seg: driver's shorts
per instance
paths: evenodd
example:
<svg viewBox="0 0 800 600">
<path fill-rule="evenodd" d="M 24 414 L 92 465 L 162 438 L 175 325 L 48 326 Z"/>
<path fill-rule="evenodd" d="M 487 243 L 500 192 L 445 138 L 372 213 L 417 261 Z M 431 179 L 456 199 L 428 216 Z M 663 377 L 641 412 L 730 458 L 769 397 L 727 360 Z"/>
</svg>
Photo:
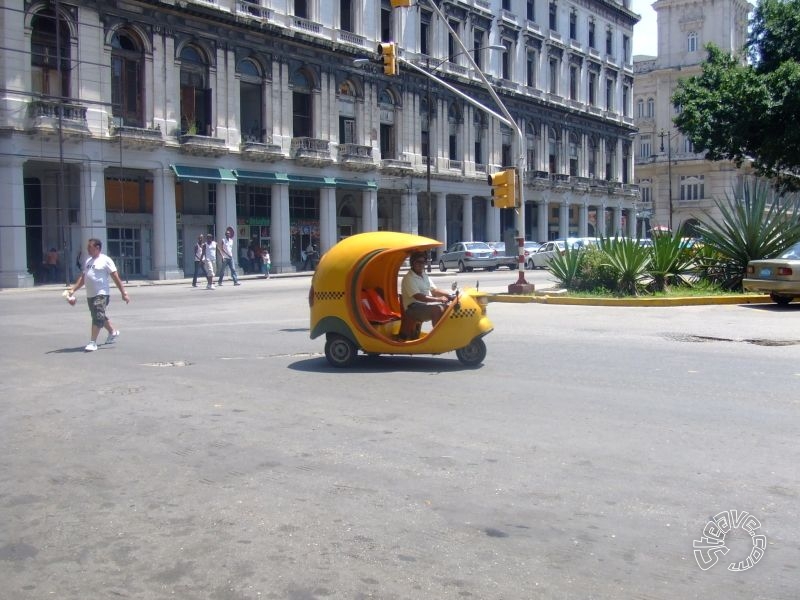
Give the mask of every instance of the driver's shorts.
<svg viewBox="0 0 800 600">
<path fill-rule="evenodd" d="M 417 321 L 431 321 L 437 315 L 441 314 L 442 304 L 431 304 L 418 302 L 414 302 L 405 308 L 405 313 L 408 317 Z"/>
</svg>

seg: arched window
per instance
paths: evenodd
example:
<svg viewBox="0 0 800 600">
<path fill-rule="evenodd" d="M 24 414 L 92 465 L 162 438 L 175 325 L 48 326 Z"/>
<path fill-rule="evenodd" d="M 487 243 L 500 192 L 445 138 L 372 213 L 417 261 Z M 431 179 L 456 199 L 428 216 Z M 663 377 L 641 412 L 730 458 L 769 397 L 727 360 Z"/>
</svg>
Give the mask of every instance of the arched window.
<svg viewBox="0 0 800 600">
<path fill-rule="evenodd" d="M 526 122 L 526 129 L 525 133 L 526 137 L 526 151 L 527 169 L 532 171 L 539 169 L 537 158 L 538 157 L 539 129 L 538 124 L 532 121 Z"/>
<path fill-rule="evenodd" d="M 298 70 L 292 75 L 291 82 L 293 93 L 293 137 L 313 137 L 313 121 L 312 98 L 311 93 L 312 87 L 305 71 Z"/>
<path fill-rule="evenodd" d="M 181 107 L 181 129 L 183 134 L 212 135 L 212 124 L 211 120 L 212 110 L 211 91 L 208 87 L 208 67 L 204 56 L 200 50 L 193 46 L 187 45 L 181 50 L 180 57 L 181 62 L 180 79 Z"/>
<path fill-rule="evenodd" d="M 457 103 L 453 102 L 448 106 L 448 148 L 450 160 L 461 160 L 461 148 L 459 143 L 462 136 L 460 134 L 463 123 L 463 116 L 460 108 Z"/>
<path fill-rule="evenodd" d="M 578 135 L 572 131 L 569 135 L 568 143 L 569 175 L 572 176 L 579 176 L 580 154 L 580 148 Z"/>
<path fill-rule="evenodd" d="M 548 127 L 548 169 L 550 173 L 559 173 L 559 159 L 561 152 L 561 140 L 556 129 L 552 127 Z"/>
<path fill-rule="evenodd" d="M 432 105 L 429 105 L 427 98 L 422 98 L 420 102 L 420 113 L 421 135 L 421 155 L 427 159 L 430 157 L 430 123 L 433 117 L 429 110 L 432 110 Z"/>
<path fill-rule="evenodd" d="M 380 146 L 382 159 L 397 159 L 395 123 L 395 100 L 389 89 L 384 89 L 378 97 L 380 120 Z"/>
<path fill-rule="evenodd" d="M 240 124 L 243 141 L 260 142 L 265 142 L 266 130 L 264 123 L 264 88 L 262 72 L 258 64 L 253 60 L 249 58 L 240 61 L 237 69 L 240 76 Z"/>
<path fill-rule="evenodd" d="M 588 142 L 588 176 L 593 178 L 598 176 L 597 166 L 598 156 L 598 141 L 594 136 L 590 136 Z"/>
<path fill-rule="evenodd" d="M 655 115 L 654 99 L 652 98 L 648 98 L 647 103 L 647 117 L 652 119 Z"/>
<path fill-rule="evenodd" d="M 478 110 L 473 110 L 474 145 L 474 163 L 481 165 L 485 165 L 486 161 L 484 144 L 487 126 L 485 114 Z"/>
<path fill-rule="evenodd" d="M 144 127 L 143 100 L 144 96 L 143 75 L 144 54 L 139 38 L 132 32 L 122 29 L 114 34 L 111 40 L 111 68 L 112 114 L 122 125 L 137 127 Z"/>
<path fill-rule="evenodd" d="M 698 36 L 697 32 L 693 31 L 688 34 L 687 39 L 687 51 L 691 53 L 696 52 L 698 48 Z"/>
<path fill-rule="evenodd" d="M 637 104 L 637 115 L 640 119 L 641 118 L 645 117 L 644 107 L 644 103 L 643 99 L 638 99 Z"/>
<path fill-rule="evenodd" d="M 55 12 L 49 8 L 38 12 L 32 19 L 31 60 L 32 91 L 39 94 L 68 97 L 70 96 L 69 76 L 70 72 L 70 32 L 67 24 L 60 16 L 57 28 Z M 60 69 L 58 59 L 60 55 Z"/>
<path fill-rule="evenodd" d="M 605 177 L 605 181 L 613 181 L 616 176 L 616 139 L 610 138 L 605 140 L 606 154 Z"/>
<path fill-rule="evenodd" d="M 339 86 L 338 104 L 339 116 L 339 144 L 357 144 L 356 119 L 355 105 L 356 95 L 356 89 L 353 83 L 349 80 L 344 80 Z"/>
</svg>

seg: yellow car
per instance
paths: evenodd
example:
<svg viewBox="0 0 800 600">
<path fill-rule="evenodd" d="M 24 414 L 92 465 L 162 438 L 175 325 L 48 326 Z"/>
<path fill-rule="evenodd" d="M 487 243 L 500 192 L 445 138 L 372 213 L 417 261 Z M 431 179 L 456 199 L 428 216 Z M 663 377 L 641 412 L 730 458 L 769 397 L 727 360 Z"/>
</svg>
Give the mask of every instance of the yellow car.
<svg viewBox="0 0 800 600">
<path fill-rule="evenodd" d="M 443 244 L 431 238 L 396 232 L 370 232 L 351 236 L 338 243 L 322 256 L 312 279 L 309 294 L 310 318 L 310 335 L 312 339 L 326 335 L 325 357 L 332 366 L 341 368 L 353 365 L 359 350 L 370 355 L 387 354 L 438 354 L 455 351 L 460 362 L 467 366 L 478 366 L 486 356 L 486 347 L 482 338 L 494 329 L 486 314 L 488 296 L 476 290 L 463 290 L 447 306 L 437 325 L 425 333 L 420 330 L 416 339 L 403 339 L 400 335 L 404 315 L 398 291 L 399 270 L 412 251 L 428 251 Z"/>
<path fill-rule="evenodd" d="M 769 293 L 772 300 L 778 304 L 783 305 L 789 304 L 796 297 L 800 297 L 800 242 L 783 251 L 777 258 L 750 261 L 747 266 L 746 273 L 743 283 L 744 290 L 765 293 Z"/>
</svg>

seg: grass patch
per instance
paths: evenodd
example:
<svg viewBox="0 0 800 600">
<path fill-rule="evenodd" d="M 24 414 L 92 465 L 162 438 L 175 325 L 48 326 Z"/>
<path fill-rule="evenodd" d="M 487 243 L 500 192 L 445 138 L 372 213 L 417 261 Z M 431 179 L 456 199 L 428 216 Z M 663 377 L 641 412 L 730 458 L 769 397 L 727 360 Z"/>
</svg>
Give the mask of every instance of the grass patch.
<svg viewBox="0 0 800 600">
<path fill-rule="evenodd" d="M 694 297 L 717 296 L 740 296 L 749 295 L 739 292 L 727 290 L 706 282 L 699 282 L 693 286 L 676 286 L 670 287 L 664 291 L 653 293 L 642 293 L 636 297 L 643 298 L 677 298 Z M 577 292 L 568 292 L 565 297 L 584 298 L 619 298 L 624 297 L 605 289 L 596 289 L 594 290 Z M 631 298 L 634 296 L 627 296 L 626 297 Z"/>
</svg>

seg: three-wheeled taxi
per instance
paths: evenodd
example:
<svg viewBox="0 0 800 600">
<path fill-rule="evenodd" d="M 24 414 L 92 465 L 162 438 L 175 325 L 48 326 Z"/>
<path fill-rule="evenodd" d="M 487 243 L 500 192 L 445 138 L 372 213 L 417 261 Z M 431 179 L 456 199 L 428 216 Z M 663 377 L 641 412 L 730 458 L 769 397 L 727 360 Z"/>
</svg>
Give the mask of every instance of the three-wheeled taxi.
<svg viewBox="0 0 800 600">
<path fill-rule="evenodd" d="M 338 243 L 322 256 L 313 276 L 309 293 L 310 317 L 310 335 L 312 339 L 326 335 L 325 356 L 333 367 L 347 367 L 353 363 L 359 350 L 370 355 L 387 354 L 437 354 L 454 351 L 463 365 L 476 366 L 486 357 L 486 347 L 482 338 L 494 329 L 486 314 L 488 296 L 476 290 L 464 290 L 455 296 L 436 325 L 428 331 L 421 331 L 418 326 L 416 339 L 401 338 L 401 323 L 404 319 L 402 302 L 398 294 L 398 279 L 401 266 L 412 251 L 429 251 L 443 244 L 431 238 L 395 232 L 371 232 L 351 236 Z"/>
</svg>

